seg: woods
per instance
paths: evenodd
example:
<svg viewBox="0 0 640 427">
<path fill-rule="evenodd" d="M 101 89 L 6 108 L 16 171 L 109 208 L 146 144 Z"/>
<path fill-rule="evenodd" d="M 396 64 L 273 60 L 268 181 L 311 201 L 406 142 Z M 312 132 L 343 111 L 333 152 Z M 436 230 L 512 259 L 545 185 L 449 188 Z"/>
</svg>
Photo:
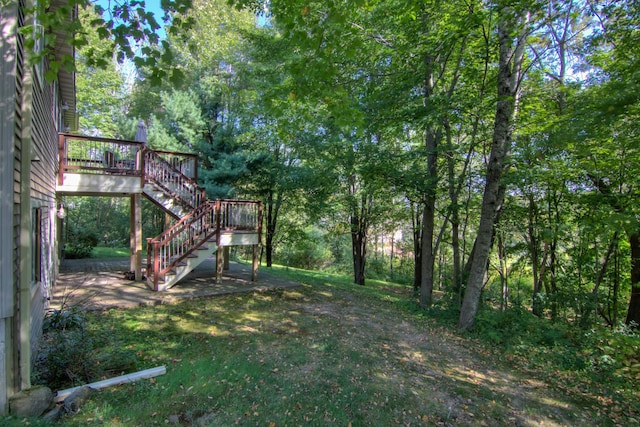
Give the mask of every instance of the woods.
<svg viewBox="0 0 640 427">
<path fill-rule="evenodd" d="M 415 0 L 361 1 L 237 0 L 168 1 L 163 37 L 156 36 L 161 22 L 136 1 L 113 2 L 109 8 L 80 14 L 83 30 L 78 33 L 78 104 L 83 132 L 127 138 L 140 118 L 148 124 L 150 147 L 196 154 L 202 159 L 200 180 L 210 197 L 259 198 L 265 205 L 263 262 L 352 273 L 354 283 L 366 286 L 368 277 L 390 277 L 416 289 L 415 298 L 424 309 L 441 303 L 459 310 L 458 329 L 473 329 L 479 310 L 523 308 L 537 316 L 587 327 L 596 324 L 615 326 L 622 320 L 633 327 L 640 323 L 640 229 L 638 220 L 639 148 L 636 124 L 639 102 L 637 41 L 640 9 L 635 2 L 544 1 L 502 2 Z M 136 35 L 137 46 L 131 47 L 123 31 Z M 150 230 L 163 226 L 158 217 Z"/>
</svg>

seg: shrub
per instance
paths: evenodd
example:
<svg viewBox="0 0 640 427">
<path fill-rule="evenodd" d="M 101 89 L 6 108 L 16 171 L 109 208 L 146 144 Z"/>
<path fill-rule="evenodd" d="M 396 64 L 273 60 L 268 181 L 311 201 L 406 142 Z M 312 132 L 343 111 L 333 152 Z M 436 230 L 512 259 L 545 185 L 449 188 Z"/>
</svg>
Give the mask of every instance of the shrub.
<svg viewBox="0 0 640 427">
<path fill-rule="evenodd" d="M 47 312 L 43 321 L 43 332 L 47 332 L 56 330 L 60 331 L 84 326 L 84 317 L 80 311 L 74 307 L 70 309 L 49 309 Z"/>
<path fill-rule="evenodd" d="M 65 248 L 65 258 L 74 259 L 85 258 L 90 257 L 93 250 L 98 244 L 99 238 L 96 232 L 88 229 L 69 227 Z"/>
<path fill-rule="evenodd" d="M 60 389 L 95 381 L 112 372 L 119 373 L 136 371 L 137 360 L 133 350 L 123 349 L 115 345 L 101 346 L 99 340 L 86 329 L 86 321 L 84 313 L 74 306 L 68 309 L 50 310 L 45 318 L 43 325 L 44 336 L 36 360 L 34 374 L 34 383 L 44 384 L 53 389 Z"/>
</svg>

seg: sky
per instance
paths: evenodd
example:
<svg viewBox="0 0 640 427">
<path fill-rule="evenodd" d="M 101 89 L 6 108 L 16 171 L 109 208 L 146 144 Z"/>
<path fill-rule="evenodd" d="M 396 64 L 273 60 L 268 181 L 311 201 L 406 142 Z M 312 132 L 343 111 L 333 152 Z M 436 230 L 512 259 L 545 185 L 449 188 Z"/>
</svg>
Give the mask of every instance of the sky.
<svg viewBox="0 0 640 427">
<path fill-rule="evenodd" d="M 145 9 L 152 12 L 155 16 L 156 19 L 161 26 L 163 25 L 162 19 L 164 12 L 161 7 L 161 0 L 145 0 Z M 108 10 L 109 5 L 119 0 L 95 0 L 94 4 L 100 5 L 103 9 Z M 163 27 L 158 32 L 159 37 L 162 39 L 164 38 L 166 34 Z"/>
<path fill-rule="evenodd" d="M 145 8 L 147 11 L 151 11 L 162 28 L 158 30 L 158 36 L 163 40 L 166 36 L 163 26 L 164 24 L 162 20 L 164 13 L 163 9 L 161 7 L 161 0 L 145 0 Z M 130 89 L 133 85 L 134 81 L 137 77 L 137 72 L 133 62 L 126 60 L 120 65 L 120 72 L 125 80 L 126 86 Z M 117 2 L 120 4 L 121 0 L 94 0 L 94 3 L 102 7 L 105 11 L 109 11 L 109 6 Z M 109 19 L 108 15 L 103 18 Z"/>
</svg>

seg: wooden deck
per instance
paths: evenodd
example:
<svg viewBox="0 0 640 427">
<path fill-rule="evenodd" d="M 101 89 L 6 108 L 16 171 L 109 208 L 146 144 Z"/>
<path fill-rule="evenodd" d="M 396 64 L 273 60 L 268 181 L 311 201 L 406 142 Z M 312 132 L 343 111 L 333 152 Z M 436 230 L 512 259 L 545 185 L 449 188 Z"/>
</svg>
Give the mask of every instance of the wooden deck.
<svg viewBox="0 0 640 427">
<path fill-rule="evenodd" d="M 141 199 L 143 195 L 178 221 L 154 239 L 147 239 L 147 258 L 146 269 L 148 286 L 155 291 L 163 291 L 172 287 L 212 254 L 216 255 L 218 281 L 222 276 L 222 248 L 229 246 L 253 246 L 254 258 L 253 276 L 257 277 L 257 248 L 261 239 L 262 208 L 260 202 L 244 200 L 207 200 L 205 190 L 197 184 L 197 159 L 196 155 L 152 150 L 140 142 L 64 134 L 59 134 L 59 173 L 56 191 L 58 195 L 131 197 L 131 253 L 130 268 L 137 280 L 142 280 L 143 256 Z"/>
</svg>

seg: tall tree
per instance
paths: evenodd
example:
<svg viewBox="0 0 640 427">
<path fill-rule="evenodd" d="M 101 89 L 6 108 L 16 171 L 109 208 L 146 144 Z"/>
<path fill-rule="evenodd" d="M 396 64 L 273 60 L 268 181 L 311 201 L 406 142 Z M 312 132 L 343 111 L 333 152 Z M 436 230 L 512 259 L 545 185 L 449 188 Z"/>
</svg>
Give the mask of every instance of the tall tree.
<svg viewBox="0 0 640 427">
<path fill-rule="evenodd" d="M 497 27 L 499 54 L 497 82 L 497 98 L 491 151 L 488 161 L 480 218 L 471 270 L 461 308 L 458 325 L 459 329 L 469 329 L 473 326 L 478 309 L 490 252 L 493 241 L 494 221 L 504 197 L 501 188 L 501 179 L 505 169 L 504 161 L 508 153 L 512 136 L 522 76 L 526 41 L 529 30 L 529 13 L 525 10 L 520 10 L 504 5 L 499 5 L 496 11 L 498 22 Z"/>
</svg>

